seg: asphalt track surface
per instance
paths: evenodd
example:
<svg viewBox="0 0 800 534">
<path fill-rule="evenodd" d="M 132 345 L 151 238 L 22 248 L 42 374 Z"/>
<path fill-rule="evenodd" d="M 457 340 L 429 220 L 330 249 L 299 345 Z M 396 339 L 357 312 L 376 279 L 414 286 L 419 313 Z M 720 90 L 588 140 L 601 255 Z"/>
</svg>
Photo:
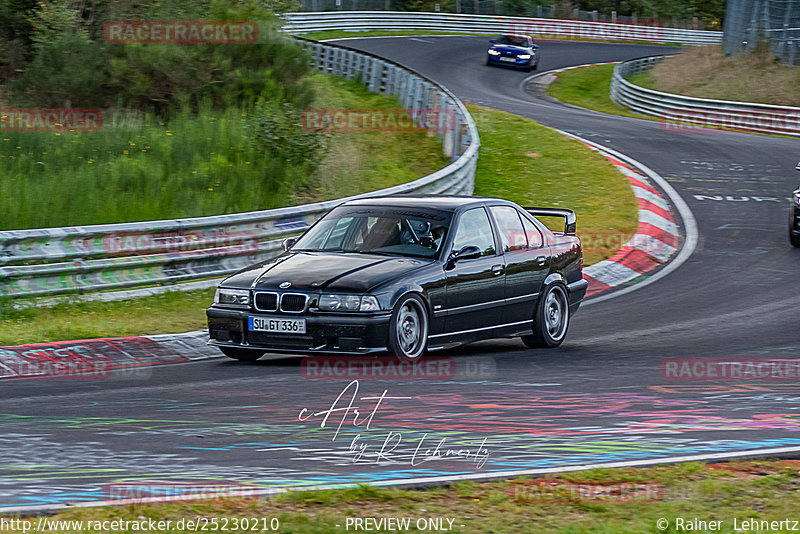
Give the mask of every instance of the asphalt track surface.
<svg viewBox="0 0 800 534">
<path fill-rule="evenodd" d="M 436 355 L 434 370 L 414 379 L 361 380 L 347 389 L 351 377 L 312 381 L 297 357 L 248 364 L 220 359 L 144 368 L 133 376 L 103 380 L 13 380 L 0 382 L 0 507 L 62 504 L 106 500 L 118 481 L 244 482 L 274 488 L 366 482 L 383 483 L 448 476 L 499 476 L 522 470 L 555 470 L 590 464 L 662 461 L 693 456 L 749 454 L 766 449 L 800 450 L 800 383 L 797 374 L 767 379 L 704 377 L 696 365 L 694 377 L 665 375 L 668 362 L 683 359 L 766 362 L 800 357 L 800 249 L 790 248 L 787 238 L 788 196 L 800 178 L 792 169 L 800 158 L 799 141 L 735 133 L 667 131 L 655 122 L 609 116 L 536 99 L 519 88 L 527 73 L 483 66 L 486 39 L 470 37 L 419 37 L 359 40 L 342 43 L 396 60 L 444 84 L 462 99 L 529 117 L 634 157 L 667 179 L 692 209 L 699 229 L 699 245 L 687 262 L 661 280 L 624 295 L 588 305 L 574 317 L 566 343 L 557 350 L 528 350 L 517 340 L 487 341 Z M 540 70 L 662 53 L 664 47 L 543 41 Z M 323 428 L 323 414 L 302 419 L 330 408 L 345 408 L 353 396 L 360 412 L 355 422 L 353 411 L 334 411 Z M 386 396 L 369 421 L 377 400 L 386 389 Z"/>
</svg>

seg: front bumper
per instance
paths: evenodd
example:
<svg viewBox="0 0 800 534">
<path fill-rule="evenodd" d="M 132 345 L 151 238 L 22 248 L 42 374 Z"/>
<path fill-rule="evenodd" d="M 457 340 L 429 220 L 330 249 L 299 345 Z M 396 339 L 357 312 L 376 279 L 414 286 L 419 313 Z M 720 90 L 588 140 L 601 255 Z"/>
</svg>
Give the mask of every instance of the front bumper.
<svg viewBox="0 0 800 534">
<path fill-rule="evenodd" d="M 276 352 L 303 353 L 369 354 L 377 352 L 385 352 L 391 316 L 389 312 L 374 315 L 360 314 L 302 314 L 280 315 L 285 318 L 302 318 L 306 320 L 306 334 L 285 334 L 248 331 L 248 317 L 274 317 L 278 315 L 213 306 L 207 309 L 207 315 L 210 339 L 209 344 L 224 347 L 244 348 Z"/>
<path fill-rule="evenodd" d="M 500 58 L 505 56 L 494 56 L 487 54 L 488 62 L 494 65 L 501 65 L 515 67 L 527 67 L 534 64 L 534 58 L 526 60 L 515 58 L 515 62 L 507 61 L 501 61 Z"/>
</svg>

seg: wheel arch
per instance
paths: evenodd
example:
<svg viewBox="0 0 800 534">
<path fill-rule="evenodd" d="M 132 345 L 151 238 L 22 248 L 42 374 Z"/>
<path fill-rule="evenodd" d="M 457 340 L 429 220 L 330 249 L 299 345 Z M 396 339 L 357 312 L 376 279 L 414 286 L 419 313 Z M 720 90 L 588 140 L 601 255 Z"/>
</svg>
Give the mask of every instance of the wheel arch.
<svg viewBox="0 0 800 534">
<path fill-rule="evenodd" d="M 415 284 L 403 284 L 405 285 L 394 287 L 388 295 L 387 301 L 391 304 L 390 310 L 392 310 L 402 298 L 410 294 L 414 294 L 421 298 L 425 306 L 429 321 L 433 316 L 433 309 L 429 298 L 427 292 L 421 285 Z"/>
<path fill-rule="evenodd" d="M 566 286 L 568 285 L 566 279 L 562 273 L 558 272 L 551 272 L 545 279 L 542 288 L 543 292 L 549 285 L 556 283 L 560 283 Z"/>
</svg>

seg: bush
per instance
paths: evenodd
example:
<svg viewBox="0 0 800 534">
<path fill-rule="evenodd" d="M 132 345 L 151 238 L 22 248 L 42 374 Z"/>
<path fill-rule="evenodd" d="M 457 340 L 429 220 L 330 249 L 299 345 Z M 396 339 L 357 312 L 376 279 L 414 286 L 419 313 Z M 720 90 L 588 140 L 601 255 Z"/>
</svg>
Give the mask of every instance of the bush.
<svg viewBox="0 0 800 534">
<path fill-rule="evenodd" d="M 102 107 L 104 86 L 108 78 L 107 67 L 97 44 L 81 33 L 62 33 L 50 42 L 38 44 L 34 58 L 28 66 L 23 75 L 14 80 L 12 88 L 17 95 L 24 95 L 27 102 L 34 106 L 49 108 L 90 107 Z"/>
<path fill-rule="evenodd" d="M 308 56 L 298 44 L 278 31 L 280 22 L 264 3 L 253 0 L 214 0 L 204 3 L 181 0 L 163 3 L 139 4 L 129 1 L 110 1 L 91 8 L 74 9 L 67 0 L 40 3 L 22 19 L 19 13 L 27 4 L 12 5 L 15 0 L 1 0 L 0 13 L 11 11 L 14 16 L 0 22 L 0 48 L 7 77 L 13 77 L 11 85 L 14 107 L 117 107 L 151 111 L 164 116 L 187 105 L 196 110 L 202 101 L 210 99 L 217 108 L 252 104 L 268 87 L 285 86 L 289 89 L 284 96 L 295 106 L 309 101 L 309 91 L 300 80 L 307 71 Z M 257 44 L 213 44 L 191 45 L 150 44 L 125 45 L 105 43 L 102 34 L 104 23 L 114 20 L 197 20 L 256 21 L 260 28 Z M 19 52 L 20 44 L 28 42 L 30 58 Z M 276 3 L 273 7 L 284 8 L 292 4 Z M 11 60 L 18 69 L 8 70 Z"/>
</svg>

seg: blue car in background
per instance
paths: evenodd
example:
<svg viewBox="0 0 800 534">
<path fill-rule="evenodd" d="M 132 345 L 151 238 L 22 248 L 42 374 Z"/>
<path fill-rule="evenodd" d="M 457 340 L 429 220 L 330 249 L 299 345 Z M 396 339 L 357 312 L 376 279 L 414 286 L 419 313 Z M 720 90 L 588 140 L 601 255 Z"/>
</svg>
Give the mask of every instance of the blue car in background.
<svg viewBox="0 0 800 534">
<path fill-rule="evenodd" d="M 523 69 L 530 72 L 538 67 L 539 57 L 537 53 L 538 45 L 534 44 L 532 36 L 509 34 L 490 40 L 491 46 L 487 52 L 487 65 L 505 65 Z"/>
</svg>

